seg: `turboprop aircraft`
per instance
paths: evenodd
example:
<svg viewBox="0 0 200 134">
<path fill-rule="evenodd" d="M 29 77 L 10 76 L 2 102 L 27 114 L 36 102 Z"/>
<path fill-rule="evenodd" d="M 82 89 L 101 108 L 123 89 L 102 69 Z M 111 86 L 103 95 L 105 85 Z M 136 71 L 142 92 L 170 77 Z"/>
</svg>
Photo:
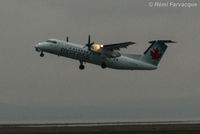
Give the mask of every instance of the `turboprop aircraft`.
<svg viewBox="0 0 200 134">
<path fill-rule="evenodd" d="M 120 43 L 104 45 L 105 44 L 98 44 L 90 41 L 90 34 L 88 38 L 88 43 L 85 45 L 76 44 L 68 41 L 68 37 L 67 36 L 66 41 L 55 39 L 48 39 L 47 41 L 41 42 L 39 43 L 34 46 L 36 51 L 40 52 L 40 56 L 44 58 L 44 52 L 50 53 L 56 55 L 74 59 L 80 61 L 80 64 L 79 69 L 83 70 L 85 68 L 84 63 L 90 63 L 98 65 L 100 65 L 103 69 L 108 68 L 116 69 L 129 70 L 152 70 L 157 69 L 157 67 L 162 57 L 168 46 L 167 47 L 166 43 L 175 43 L 174 41 L 168 40 L 159 40 L 149 41 L 150 45 L 150 47 L 144 52 L 145 53 L 140 55 L 136 54 L 128 54 L 120 53 L 120 49 L 123 48 L 127 48 L 127 46 L 135 44 L 136 43 L 131 41 Z"/>
</svg>

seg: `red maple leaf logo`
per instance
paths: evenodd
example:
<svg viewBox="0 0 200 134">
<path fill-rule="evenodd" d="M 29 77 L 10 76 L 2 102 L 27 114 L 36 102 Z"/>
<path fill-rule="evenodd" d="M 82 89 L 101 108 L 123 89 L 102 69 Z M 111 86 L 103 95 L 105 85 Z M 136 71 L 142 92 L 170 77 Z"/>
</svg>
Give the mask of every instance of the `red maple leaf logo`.
<svg viewBox="0 0 200 134">
<path fill-rule="evenodd" d="M 163 53 L 159 53 L 159 49 L 157 48 L 152 51 L 151 49 L 150 54 L 152 58 L 152 59 L 157 61 L 161 58 L 162 54 Z"/>
</svg>

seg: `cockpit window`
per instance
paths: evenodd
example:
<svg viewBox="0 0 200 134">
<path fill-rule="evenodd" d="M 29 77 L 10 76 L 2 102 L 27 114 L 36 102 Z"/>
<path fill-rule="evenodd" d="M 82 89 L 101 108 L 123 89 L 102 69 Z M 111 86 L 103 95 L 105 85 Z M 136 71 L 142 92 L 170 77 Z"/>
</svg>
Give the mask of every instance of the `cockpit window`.
<svg viewBox="0 0 200 134">
<path fill-rule="evenodd" d="M 49 42 L 52 43 L 57 44 L 57 42 L 52 40 L 48 40 L 45 42 Z"/>
</svg>

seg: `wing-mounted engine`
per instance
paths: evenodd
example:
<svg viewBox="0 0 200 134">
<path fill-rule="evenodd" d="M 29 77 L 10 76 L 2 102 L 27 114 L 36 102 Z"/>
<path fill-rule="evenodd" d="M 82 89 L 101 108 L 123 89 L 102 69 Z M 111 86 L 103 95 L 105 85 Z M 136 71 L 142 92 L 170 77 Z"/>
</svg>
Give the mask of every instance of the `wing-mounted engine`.
<svg viewBox="0 0 200 134">
<path fill-rule="evenodd" d="M 104 45 L 100 44 L 94 44 L 91 46 L 91 50 L 95 52 L 99 53 L 104 56 L 111 57 L 113 58 L 121 56 L 121 54 L 116 50 L 112 50 L 104 48 Z"/>
<path fill-rule="evenodd" d="M 132 41 L 120 43 L 112 44 L 105 45 L 101 44 L 97 44 L 93 42 L 91 44 L 90 36 L 89 34 L 88 39 L 88 43 L 86 45 L 88 48 L 88 50 L 93 51 L 99 53 L 104 56 L 111 57 L 118 57 L 122 55 L 119 52 L 120 49 L 123 48 L 127 48 L 127 46 L 134 44 L 136 43 L 134 42 L 132 42 Z"/>
<path fill-rule="evenodd" d="M 91 50 L 95 51 L 96 52 L 102 51 L 103 47 L 103 45 L 101 44 L 94 44 L 91 46 Z"/>
</svg>

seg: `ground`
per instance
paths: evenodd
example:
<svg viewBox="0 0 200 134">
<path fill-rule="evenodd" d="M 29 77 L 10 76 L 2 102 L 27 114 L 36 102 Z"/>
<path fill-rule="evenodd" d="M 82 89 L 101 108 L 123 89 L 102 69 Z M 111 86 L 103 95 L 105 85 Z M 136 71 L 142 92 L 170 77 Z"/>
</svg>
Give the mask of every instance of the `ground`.
<svg viewBox="0 0 200 134">
<path fill-rule="evenodd" d="M 200 123 L 194 124 L 188 123 L 190 124 L 142 124 L 116 125 L 100 125 L 92 126 L 91 124 L 83 126 L 79 125 L 61 124 L 55 124 L 51 125 L 47 124 L 35 124 L 29 125 L 31 124 L 25 125 L 27 124 L 19 125 L 0 125 L 0 134 L 200 134 Z"/>
</svg>

